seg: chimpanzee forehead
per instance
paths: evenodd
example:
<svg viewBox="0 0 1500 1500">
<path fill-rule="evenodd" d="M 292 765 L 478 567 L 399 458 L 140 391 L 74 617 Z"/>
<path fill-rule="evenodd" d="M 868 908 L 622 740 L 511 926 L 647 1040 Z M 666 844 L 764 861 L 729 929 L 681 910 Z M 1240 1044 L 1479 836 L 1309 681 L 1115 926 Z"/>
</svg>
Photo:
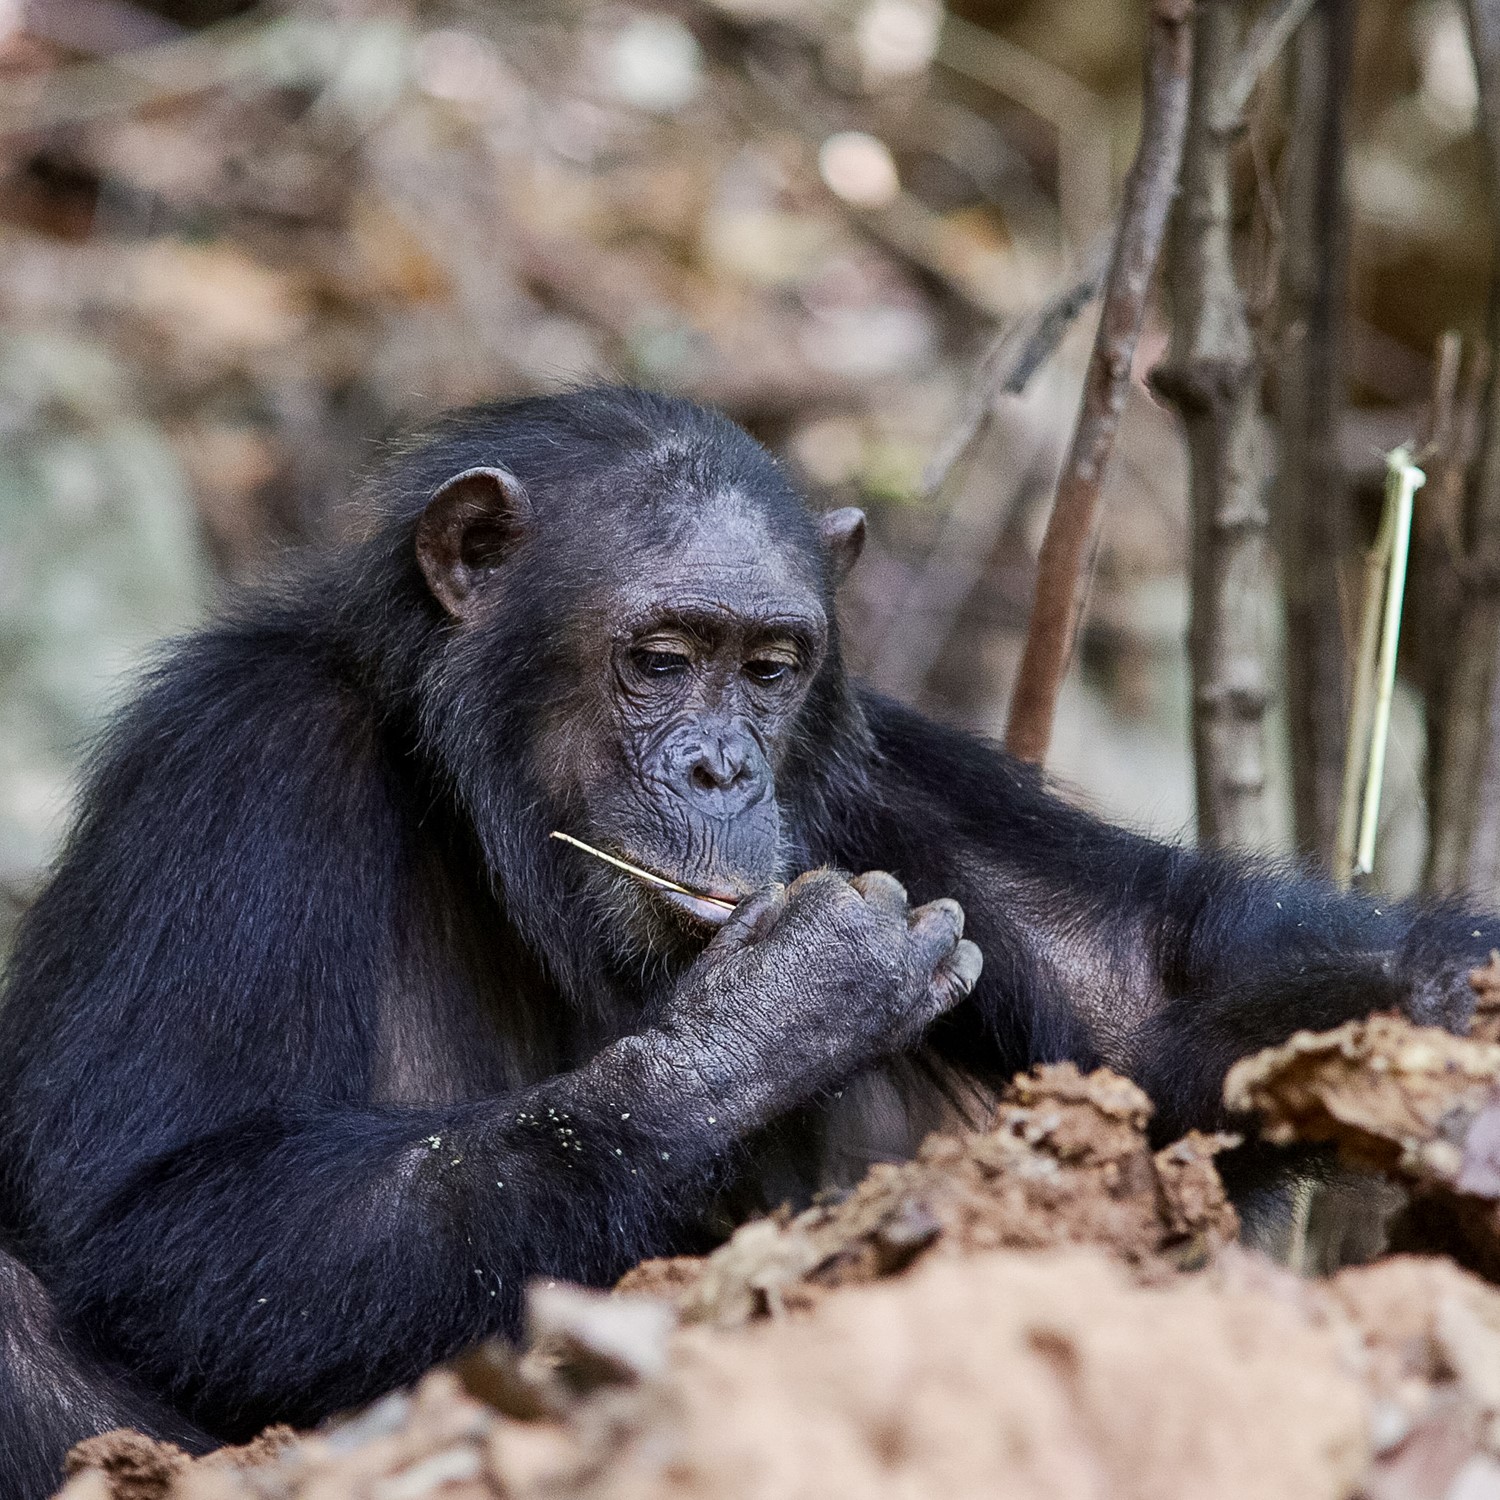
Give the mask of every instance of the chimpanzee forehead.
<svg viewBox="0 0 1500 1500">
<path fill-rule="evenodd" d="M 700 497 L 697 504 L 676 509 L 673 525 L 654 537 L 639 539 L 616 556 L 612 569 L 616 606 L 636 616 L 655 610 L 677 613 L 703 612 L 818 627 L 824 622 L 822 557 L 808 552 L 802 538 L 784 535 L 756 499 L 731 488 Z"/>
</svg>

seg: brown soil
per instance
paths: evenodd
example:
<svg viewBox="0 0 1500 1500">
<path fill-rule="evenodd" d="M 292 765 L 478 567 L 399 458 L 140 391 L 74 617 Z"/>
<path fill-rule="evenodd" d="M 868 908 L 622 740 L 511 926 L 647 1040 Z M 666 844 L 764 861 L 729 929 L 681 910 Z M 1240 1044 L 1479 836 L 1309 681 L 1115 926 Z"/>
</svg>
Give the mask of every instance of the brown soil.
<svg viewBox="0 0 1500 1500">
<path fill-rule="evenodd" d="M 267 1434 L 259 1447 L 196 1460 L 134 1435 L 113 1434 L 75 1449 L 65 1500 L 801 1500 L 1133 1497 L 1232 1500 L 1419 1500 L 1500 1495 L 1500 1291 L 1443 1258 L 1399 1256 L 1319 1282 L 1307 1282 L 1228 1242 L 1235 1224 L 1211 1160 L 1221 1140 L 1196 1136 L 1156 1154 L 1145 1143 L 1146 1100 L 1125 1080 L 1056 1066 L 1015 1081 L 988 1131 L 929 1139 L 913 1163 L 879 1167 L 841 1204 L 747 1225 L 710 1258 L 651 1262 L 626 1278 L 624 1295 L 539 1287 L 531 1300 L 532 1347 L 522 1355 L 492 1346 L 318 1435 Z M 1500 1049 L 1380 1018 L 1321 1037 L 1304 1037 L 1240 1066 L 1231 1080 L 1237 1105 L 1261 1109 L 1275 1138 L 1333 1140 L 1433 1194 L 1494 1206 L 1462 1185 L 1500 1068 Z"/>
<path fill-rule="evenodd" d="M 114 1500 L 161 1500 L 173 1492 L 174 1484 L 190 1475 L 231 1474 L 264 1466 L 296 1446 L 298 1437 L 289 1426 L 271 1427 L 247 1445 L 225 1448 L 195 1461 L 174 1444 L 155 1441 L 136 1432 L 116 1431 L 80 1443 L 70 1453 L 65 1470 L 73 1479 L 66 1492 L 71 1494 L 78 1490 Z"/>
<path fill-rule="evenodd" d="M 1149 1277 L 1203 1264 L 1216 1249 L 1232 1240 L 1238 1228 L 1212 1160 L 1228 1138 L 1194 1134 L 1153 1155 L 1146 1140 L 1151 1105 L 1136 1085 L 1104 1070 L 1086 1076 L 1067 1063 L 1018 1077 L 1005 1092 L 988 1131 L 929 1137 L 911 1163 L 876 1165 L 850 1196 L 832 1207 L 815 1207 L 784 1223 L 769 1219 L 752 1221 L 706 1260 L 650 1261 L 623 1279 L 620 1290 L 668 1297 L 688 1320 L 728 1325 L 790 1306 L 805 1306 L 826 1289 L 874 1280 L 905 1268 L 922 1254 L 963 1255 L 1000 1248 L 1043 1249 L 1071 1245 L 1099 1245 Z"/>
<path fill-rule="evenodd" d="M 1283 1046 L 1263 1052 L 1234 1065 L 1226 1082 L 1226 1099 L 1233 1110 L 1257 1113 L 1267 1138 L 1275 1142 L 1334 1141 L 1355 1161 L 1384 1169 L 1451 1177 L 1458 1169 L 1451 1146 L 1455 1122 L 1468 1120 L 1485 1107 L 1500 1077 L 1500 1045 L 1450 1035 L 1442 1030 L 1416 1027 L 1394 1016 L 1377 1016 L 1324 1033 L 1300 1032 Z"/>
<path fill-rule="evenodd" d="M 1448 1253 L 1491 1278 L 1500 1277 L 1500 1045 L 1414 1026 L 1395 1017 L 1379 1016 L 1323 1034 L 1299 1033 L 1289 1043 L 1238 1063 L 1228 1077 L 1225 1094 L 1232 1108 L 1256 1111 L 1271 1141 L 1332 1141 L 1349 1162 L 1378 1168 L 1408 1184 L 1411 1204 L 1392 1230 L 1397 1246 Z"/>
<path fill-rule="evenodd" d="M 1148 1287 L 1101 1249 L 1080 1248 L 932 1258 L 904 1275 L 825 1296 L 804 1316 L 770 1318 L 732 1331 L 697 1325 L 666 1336 L 658 1375 L 600 1383 L 554 1417 L 522 1422 L 472 1397 L 450 1371 L 431 1374 L 412 1395 L 389 1398 L 350 1423 L 291 1445 L 255 1467 L 183 1459 L 169 1449 L 147 1482 L 149 1445 L 137 1439 L 133 1469 L 107 1468 L 105 1444 L 78 1453 L 66 1500 L 422 1500 L 622 1500 L 901 1496 L 903 1500 L 965 1500 L 1003 1493 L 1018 1500 L 1115 1496 L 1157 1500 L 1443 1496 L 1459 1481 L 1498 1475 L 1496 1419 L 1500 1409 L 1500 1293 L 1442 1260 L 1397 1258 L 1314 1285 L 1233 1249 L 1212 1270 Z"/>
</svg>

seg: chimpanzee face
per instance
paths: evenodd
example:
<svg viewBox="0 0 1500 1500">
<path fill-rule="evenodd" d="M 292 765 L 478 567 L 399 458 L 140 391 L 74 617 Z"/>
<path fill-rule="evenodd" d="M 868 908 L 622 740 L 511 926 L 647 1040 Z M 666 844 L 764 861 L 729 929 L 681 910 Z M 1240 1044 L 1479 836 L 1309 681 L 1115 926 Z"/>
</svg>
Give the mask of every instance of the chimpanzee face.
<svg viewBox="0 0 1500 1500">
<path fill-rule="evenodd" d="M 782 873 L 782 822 L 776 782 L 809 687 L 824 660 L 828 640 L 823 562 L 771 537 L 761 515 L 728 497 L 707 507 L 670 543 L 623 559 L 604 607 L 580 633 L 581 665 L 598 663 L 595 691 L 607 714 L 592 719 L 599 737 L 581 770 L 590 839 L 697 892 L 732 902 Z M 722 919 L 722 909 L 666 891 L 656 896 L 694 920 Z"/>
<path fill-rule="evenodd" d="M 835 511 L 797 538 L 779 536 L 764 509 L 730 487 L 674 506 L 670 527 L 611 526 L 608 513 L 594 519 L 586 582 L 556 592 L 562 618 L 549 621 L 556 691 L 533 740 L 536 774 L 556 807 L 569 810 L 563 830 L 704 896 L 731 903 L 783 874 L 785 827 L 776 781 L 798 734 L 800 712 L 829 651 L 826 599 L 859 554 L 864 521 L 857 510 Z M 418 530 L 418 558 L 434 593 L 460 625 L 483 624 L 492 598 L 505 594 L 508 573 L 547 568 L 539 559 L 576 543 L 577 516 L 554 528 L 548 515 L 533 512 L 522 488 L 501 470 L 482 470 L 458 476 L 434 498 Z M 664 924 L 699 931 L 725 918 L 724 906 L 655 888 L 600 868 L 589 874 L 616 906 L 659 932 Z M 515 538 L 530 533 L 530 548 L 516 550 Z"/>
</svg>

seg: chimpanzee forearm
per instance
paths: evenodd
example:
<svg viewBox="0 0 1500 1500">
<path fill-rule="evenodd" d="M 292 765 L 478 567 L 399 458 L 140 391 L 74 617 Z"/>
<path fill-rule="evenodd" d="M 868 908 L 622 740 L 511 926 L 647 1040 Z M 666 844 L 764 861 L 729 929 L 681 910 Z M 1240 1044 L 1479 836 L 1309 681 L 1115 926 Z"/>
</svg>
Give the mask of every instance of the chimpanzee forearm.
<svg viewBox="0 0 1500 1500">
<path fill-rule="evenodd" d="M 506 1099 L 442 1109 L 333 1110 L 309 1117 L 253 1119 L 193 1143 L 137 1173 L 59 1252 L 52 1281 L 65 1308 L 106 1340 L 116 1354 L 223 1437 L 251 1433 L 270 1419 L 307 1423 L 406 1380 L 468 1343 L 516 1327 L 524 1283 L 537 1276 L 605 1284 L 644 1256 L 674 1248 L 673 1229 L 741 1124 L 716 1113 L 714 1081 L 658 1033 L 617 1042 L 583 1068 Z"/>
<path fill-rule="evenodd" d="M 968 1001 L 937 1025 L 929 1039 L 948 1064 L 994 1082 L 1036 1062 L 1068 1058 L 1087 1066 L 1105 1062 L 1134 1076 L 1153 1097 L 1161 1134 L 1222 1122 L 1222 1079 L 1234 1060 L 1304 1028 L 1326 1028 L 1375 1011 L 1396 1008 L 1421 1023 L 1461 1026 L 1473 1007 L 1467 974 L 1500 944 L 1500 919 L 1456 904 L 1392 903 L 1350 892 L 1268 861 L 1189 849 L 1112 826 L 1053 795 L 1031 769 L 878 699 L 869 704 L 881 744 L 885 799 L 904 812 L 837 856 L 854 864 L 889 863 L 923 898 L 942 891 L 958 897 L 969 916 L 968 932 L 985 954 L 985 976 Z"/>
<path fill-rule="evenodd" d="M 1465 1025 L 1475 1000 L 1466 976 L 1500 941 L 1500 919 L 1454 904 L 1393 903 L 1337 889 L 1327 882 L 1250 860 L 1171 849 L 1170 867 L 1150 921 L 1163 998 L 1135 1040 L 1132 1070 L 1158 1104 L 1158 1127 L 1164 1134 L 1222 1119 L 1222 1078 L 1235 1060 L 1303 1029 L 1324 1029 L 1379 1010 L 1397 1010 L 1419 1023 L 1457 1027 Z"/>
</svg>

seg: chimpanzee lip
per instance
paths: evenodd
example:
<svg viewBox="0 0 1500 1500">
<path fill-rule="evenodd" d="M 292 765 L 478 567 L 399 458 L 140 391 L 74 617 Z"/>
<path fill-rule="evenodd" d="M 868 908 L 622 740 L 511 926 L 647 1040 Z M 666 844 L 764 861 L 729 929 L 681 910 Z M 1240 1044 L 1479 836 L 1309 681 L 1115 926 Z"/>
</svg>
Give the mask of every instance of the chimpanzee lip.
<svg viewBox="0 0 1500 1500">
<path fill-rule="evenodd" d="M 653 887 L 655 893 L 680 911 L 700 922 L 715 927 L 722 926 L 732 914 L 732 910 L 720 903 L 731 898 L 725 897 L 716 897 L 712 899 L 704 899 L 692 894 Z"/>
<path fill-rule="evenodd" d="M 715 927 L 722 925 L 732 913 L 731 909 L 744 899 L 746 892 L 721 884 L 693 888 L 679 877 L 667 875 L 627 852 L 623 857 L 647 873 L 685 888 L 679 891 L 648 883 L 645 888 L 659 896 L 684 913 Z"/>
</svg>

